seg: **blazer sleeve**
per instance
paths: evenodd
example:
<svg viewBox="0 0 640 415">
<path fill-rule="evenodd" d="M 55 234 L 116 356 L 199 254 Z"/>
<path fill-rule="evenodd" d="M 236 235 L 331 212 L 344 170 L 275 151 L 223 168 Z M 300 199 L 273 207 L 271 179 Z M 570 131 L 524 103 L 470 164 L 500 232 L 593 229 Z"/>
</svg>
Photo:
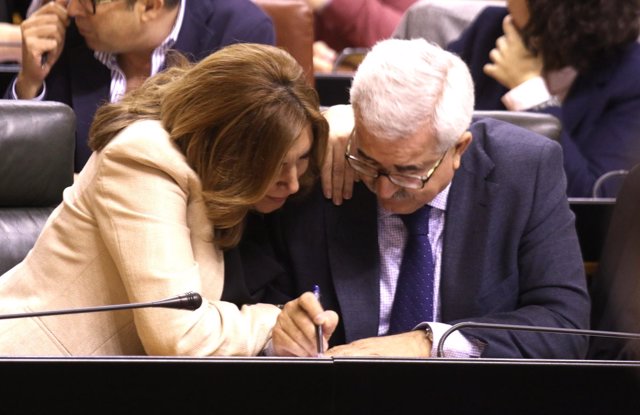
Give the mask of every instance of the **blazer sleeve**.
<svg viewBox="0 0 640 415">
<path fill-rule="evenodd" d="M 196 259 L 189 222 L 189 205 L 199 196 L 192 191 L 195 175 L 183 160 L 178 160 L 178 152 L 170 153 L 166 160 L 155 161 L 153 143 L 147 142 L 141 146 L 133 146 L 129 143 L 110 145 L 103 151 L 95 183 L 95 207 L 99 233 L 119 271 L 130 301 L 143 302 L 165 298 L 188 291 L 202 292 L 205 285 L 222 286 L 223 273 L 221 264 L 216 275 L 200 275 L 203 270 Z M 146 352 L 152 355 L 257 355 L 268 341 L 279 310 L 275 306 L 261 304 L 239 308 L 231 303 L 219 301 L 221 288 L 214 298 L 205 298 L 202 306 L 196 312 L 166 309 L 142 309 L 133 311 L 136 328 Z M 221 262 L 221 256 L 211 243 L 209 256 Z M 218 281 L 206 282 L 205 278 Z M 150 155 L 144 153 L 145 147 Z"/>
<path fill-rule="evenodd" d="M 537 167 L 533 172 L 532 185 L 519 191 L 533 194 L 527 206 L 520 202 L 515 202 L 517 211 L 510 220 L 516 226 L 518 216 L 526 215 L 517 244 L 517 263 L 510 276 L 488 296 L 475 299 L 485 307 L 496 307 L 495 311 L 470 320 L 481 322 L 567 328 L 588 328 L 590 307 L 583 264 L 574 224 L 574 217 L 569 208 L 565 192 L 566 182 L 562 166 L 562 153 L 558 144 L 547 140 L 534 155 Z M 584 358 L 587 346 L 587 339 L 580 336 L 498 330 L 471 330 L 464 333 L 477 338 L 487 344 L 482 357 L 521 358 Z M 514 310 L 500 309 L 495 305 L 505 301 L 513 302 Z"/>
</svg>

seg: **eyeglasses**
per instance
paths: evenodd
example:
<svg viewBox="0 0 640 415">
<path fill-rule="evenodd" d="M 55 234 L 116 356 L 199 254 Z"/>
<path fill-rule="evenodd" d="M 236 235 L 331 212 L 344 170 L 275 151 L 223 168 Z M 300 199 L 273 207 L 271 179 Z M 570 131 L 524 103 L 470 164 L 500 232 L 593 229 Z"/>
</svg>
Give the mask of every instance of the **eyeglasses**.
<svg viewBox="0 0 640 415">
<path fill-rule="evenodd" d="M 350 166 L 357 172 L 365 176 L 376 179 L 383 175 L 388 178 L 390 182 L 400 187 L 417 190 L 423 188 L 433 175 L 442 162 L 448 151 L 447 149 L 441 157 L 431 169 L 427 172 L 425 176 L 401 174 L 397 173 L 392 173 L 386 170 L 377 168 L 369 163 L 359 159 L 351 154 L 350 150 L 353 134 L 353 132 L 347 144 L 345 158 Z"/>
<path fill-rule="evenodd" d="M 81 5 L 88 11 L 91 11 L 95 16 L 96 12 L 96 6 L 103 3 L 108 3 L 117 1 L 119 0 L 78 0 Z"/>
</svg>

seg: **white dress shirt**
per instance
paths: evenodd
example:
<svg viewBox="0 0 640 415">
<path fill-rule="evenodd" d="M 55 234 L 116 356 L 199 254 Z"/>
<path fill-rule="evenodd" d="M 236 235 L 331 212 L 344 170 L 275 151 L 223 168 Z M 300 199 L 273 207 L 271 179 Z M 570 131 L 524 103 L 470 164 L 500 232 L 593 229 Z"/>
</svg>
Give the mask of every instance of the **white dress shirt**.
<svg viewBox="0 0 640 415">
<path fill-rule="evenodd" d="M 407 230 L 399 216 L 385 210 L 379 204 L 378 209 L 378 241 L 380 257 L 380 309 L 378 335 L 385 335 L 388 331 L 391 311 L 392 307 L 405 245 L 407 238 Z M 434 282 L 433 309 L 434 322 L 427 322 L 433 333 L 432 357 L 436 357 L 436 346 L 444 333 L 451 325 L 440 323 L 440 288 L 443 234 L 448 195 L 451 184 L 443 190 L 428 204 L 431 208 L 429 219 L 429 241 L 431 245 L 434 259 Z M 467 339 L 458 332 L 454 332 L 446 341 L 444 351 L 446 357 L 464 357 L 480 357 L 482 346 Z"/>
</svg>

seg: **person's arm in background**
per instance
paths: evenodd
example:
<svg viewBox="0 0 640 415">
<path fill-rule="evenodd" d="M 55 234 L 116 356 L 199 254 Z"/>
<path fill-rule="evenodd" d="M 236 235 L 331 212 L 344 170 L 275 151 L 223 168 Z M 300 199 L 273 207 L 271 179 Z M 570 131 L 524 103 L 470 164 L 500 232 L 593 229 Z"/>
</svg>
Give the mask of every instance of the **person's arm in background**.
<svg viewBox="0 0 640 415">
<path fill-rule="evenodd" d="M 44 84 L 44 80 L 62 52 L 66 32 L 69 22 L 66 6 L 66 0 L 57 0 L 49 3 L 36 10 L 29 18 L 22 23 L 21 28 L 23 41 L 22 46 L 22 66 L 15 83 L 15 90 L 17 98 L 24 99 L 30 99 L 36 97 Z M 47 54 L 46 62 L 42 61 L 45 53 Z"/>
<path fill-rule="evenodd" d="M 20 26 L 8 23 L 0 23 L 0 62 L 20 62 L 22 58 L 21 41 L 21 35 Z"/>
<path fill-rule="evenodd" d="M 333 72 L 334 66 L 337 56 L 336 51 L 332 49 L 323 41 L 315 41 L 313 44 L 313 65 L 315 73 L 329 73 Z"/>
</svg>

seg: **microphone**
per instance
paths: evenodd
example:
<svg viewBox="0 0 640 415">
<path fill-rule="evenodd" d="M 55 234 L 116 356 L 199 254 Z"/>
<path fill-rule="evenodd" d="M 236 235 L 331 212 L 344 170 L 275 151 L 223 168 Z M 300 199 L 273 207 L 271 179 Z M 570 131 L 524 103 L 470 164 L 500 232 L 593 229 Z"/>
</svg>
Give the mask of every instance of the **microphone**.
<svg viewBox="0 0 640 415">
<path fill-rule="evenodd" d="M 566 328 L 535 326 L 475 322 L 474 322 L 462 322 L 454 325 L 444 332 L 437 345 L 437 357 L 444 357 L 444 343 L 448 336 L 454 332 L 463 328 L 497 329 L 502 330 L 528 331 L 546 333 L 557 333 L 575 335 L 580 335 L 604 337 L 615 338 L 640 339 L 640 333 L 617 332 Z"/>
<path fill-rule="evenodd" d="M 184 294 L 153 302 L 141 303 L 136 303 L 102 306 L 82 308 L 57 310 L 35 312 L 0 315 L 0 320 L 5 319 L 10 319 L 32 317 L 50 316 L 70 314 L 110 311 L 143 308 L 168 308 L 190 310 L 196 310 L 202 305 L 202 297 L 197 292 L 188 292 Z"/>
</svg>

